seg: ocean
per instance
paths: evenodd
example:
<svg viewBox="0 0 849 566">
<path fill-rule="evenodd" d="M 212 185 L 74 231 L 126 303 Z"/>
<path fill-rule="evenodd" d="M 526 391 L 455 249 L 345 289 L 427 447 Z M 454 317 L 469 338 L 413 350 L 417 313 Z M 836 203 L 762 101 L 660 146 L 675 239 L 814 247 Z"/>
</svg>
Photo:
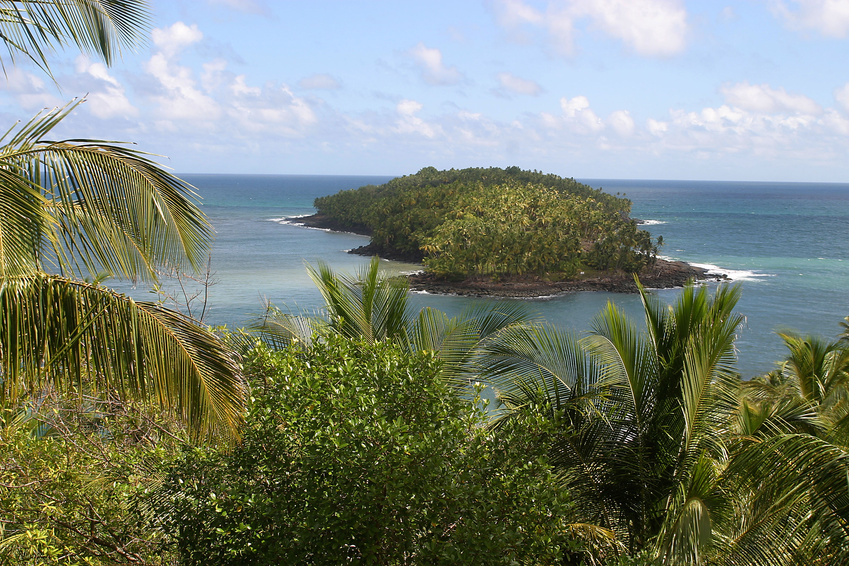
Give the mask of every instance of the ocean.
<svg viewBox="0 0 849 566">
<path fill-rule="evenodd" d="M 738 338 L 738 368 L 745 378 L 769 372 L 786 354 L 776 331 L 789 329 L 833 338 L 840 330 L 839 324 L 849 313 L 849 184 L 620 180 L 577 179 L 589 185 L 626 196 L 633 202 L 632 217 L 645 221 L 645 229 L 664 238 L 662 256 L 708 267 L 742 284 L 742 297 L 737 310 L 747 318 Z M 313 213 L 313 198 L 391 179 L 386 176 L 207 175 L 194 174 L 181 176 L 196 187 L 203 198 L 203 208 L 217 232 L 211 255 L 212 282 L 205 323 L 233 328 L 244 326 L 263 312 L 266 300 L 289 312 L 317 313 L 322 299 L 306 273 L 305 264 L 325 261 L 338 271 L 353 273 L 369 260 L 346 252 L 367 242 L 367 238 L 353 234 L 335 233 L 298 226 L 292 218 Z M 592 318 L 610 300 L 638 318 L 641 306 L 636 295 L 584 292 L 549 298 L 522 301 L 530 310 L 541 313 L 549 323 L 580 332 L 588 331 Z M 417 294 L 411 298 L 416 307 L 431 306 L 455 315 L 471 302 L 496 300 Z M 383 265 L 388 272 L 403 273 L 418 268 L 414 265 L 387 261 Z M 680 290 L 655 290 L 666 303 L 674 301 Z M 151 297 L 138 288 L 131 293 L 138 298 Z"/>
</svg>

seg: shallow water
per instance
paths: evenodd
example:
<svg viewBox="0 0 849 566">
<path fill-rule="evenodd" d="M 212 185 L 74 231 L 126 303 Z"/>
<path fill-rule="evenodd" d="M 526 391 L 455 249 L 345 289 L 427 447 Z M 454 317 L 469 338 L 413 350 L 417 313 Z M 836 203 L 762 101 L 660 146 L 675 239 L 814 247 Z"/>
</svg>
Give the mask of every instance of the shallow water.
<svg viewBox="0 0 849 566">
<path fill-rule="evenodd" d="M 748 319 L 738 338 L 739 368 L 745 377 L 767 372 L 785 353 L 775 330 L 790 328 L 833 337 L 839 330 L 839 323 L 849 312 L 849 185 L 839 184 L 699 182 L 694 181 L 580 180 L 610 193 L 623 193 L 633 201 L 632 217 L 646 220 L 645 229 L 664 238 L 663 256 L 703 265 L 727 274 L 744 287 L 738 310 Z M 367 238 L 300 227 L 283 219 L 313 213 L 313 198 L 360 186 L 385 182 L 390 177 L 255 175 L 184 175 L 204 197 L 203 207 L 218 233 L 211 253 L 215 283 L 211 288 L 208 323 L 240 327 L 262 311 L 265 299 L 294 312 L 313 312 L 323 304 L 306 271 L 305 263 L 327 262 L 337 271 L 354 272 L 369 260 L 346 252 L 367 242 Z M 530 309 L 541 312 L 550 323 L 580 332 L 589 329 L 592 318 L 610 299 L 635 316 L 640 316 L 639 300 L 635 295 L 583 292 L 548 299 L 520 300 Z M 430 306 L 455 314 L 474 301 L 494 300 L 416 294 L 412 299 L 415 306 Z M 385 268 L 394 272 L 412 271 L 415 265 L 385 262 Z M 678 290 L 656 291 L 667 303 L 676 300 Z"/>
</svg>

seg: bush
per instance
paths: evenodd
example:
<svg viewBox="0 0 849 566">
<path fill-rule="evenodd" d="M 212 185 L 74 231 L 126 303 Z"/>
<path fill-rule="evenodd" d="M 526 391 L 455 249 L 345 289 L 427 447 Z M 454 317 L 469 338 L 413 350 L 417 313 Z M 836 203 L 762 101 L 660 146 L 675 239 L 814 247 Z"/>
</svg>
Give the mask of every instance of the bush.
<svg viewBox="0 0 849 566">
<path fill-rule="evenodd" d="M 230 454 L 207 447 L 189 449 L 171 466 L 170 476 L 158 500 L 165 523 L 186 564 L 512 564 L 529 558 L 540 564 L 559 559 L 569 542 L 564 520 L 569 504 L 557 486 L 532 437 L 490 433 L 482 426 L 486 418 L 481 407 L 460 398 L 439 379 L 439 364 L 431 354 L 410 355 L 385 342 L 369 345 L 332 337 L 311 347 L 272 351 L 260 346 L 250 354 L 246 370 L 257 379 L 241 447 Z"/>
<path fill-rule="evenodd" d="M 25 403 L 14 409 L 6 409 L 0 416 L 0 564 L 55 565 L 88 565 L 143 564 L 152 565 L 171 564 L 170 556 L 159 549 L 161 534 L 149 526 L 144 507 L 137 506 L 138 497 L 156 482 L 155 467 L 186 431 L 165 429 L 175 423 L 165 415 L 145 412 L 136 407 L 129 408 L 116 400 L 86 397 L 82 406 L 77 399 L 63 399 L 44 393 L 37 403 Z"/>
</svg>

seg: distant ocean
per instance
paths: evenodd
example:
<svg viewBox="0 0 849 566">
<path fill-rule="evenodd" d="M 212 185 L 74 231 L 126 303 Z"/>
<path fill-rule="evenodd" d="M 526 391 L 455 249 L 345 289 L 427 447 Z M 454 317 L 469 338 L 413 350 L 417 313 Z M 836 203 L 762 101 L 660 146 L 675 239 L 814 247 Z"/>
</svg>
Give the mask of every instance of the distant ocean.
<svg viewBox="0 0 849 566">
<path fill-rule="evenodd" d="M 707 267 L 741 283 L 744 291 L 737 310 L 747 317 L 737 342 L 740 370 L 746 378 L 768 372 L 786 354 L 775 332 L 787 328 L 834 338 L 840 322 L 849 312 L 849 184 L 617 180 L 577 179 L 596 188 L 626 196 L 633 202 L 632 217 L 645 220 L 645 229 L 664 238 L 663 256 Z M 300 227 L 291 218 L 311 214 L 314 198 L 365 185 L 387 182 L 387 176 L 183 175 L 203 196 L 203 207 L 217 232 L 212 254 L 213 284 L 206 323 L 240 327 L 262 312 L 265 300 L 292 312 L 316 312 L 323 302 L 305 271 L 305 262 L 325 261 L 338 271 L 353 272 L 369 260 L 345 252 L 366 243 L 368 238 Z M 553 324 L 581 332 L 589 329 L 592 317 L 610 300 L 639 317 L 639 299 L 632 295 L 583 292 L 547 299 L 521 301 Z M 414 294 L 415 306 L 431 306 L 455 315 L 470 302 L 487 300 Z M 415 265 L 385 262 L 388 271 L 403 272 L 415 269 Z M 666 302 L 674 302 L 679 290 L 659 290 L 657 295 Z"/>
</svg>

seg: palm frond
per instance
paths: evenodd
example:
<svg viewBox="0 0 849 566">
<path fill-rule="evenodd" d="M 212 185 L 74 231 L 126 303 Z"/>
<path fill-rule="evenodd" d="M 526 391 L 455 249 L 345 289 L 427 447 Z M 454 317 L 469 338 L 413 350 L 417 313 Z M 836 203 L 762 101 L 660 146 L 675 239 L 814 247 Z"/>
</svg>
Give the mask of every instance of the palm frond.
<svg viewBox="0 0 849 566">
<path fill-rule="evenodd" d="M 18 243 L 0 248 L 0 266 L 5 276 L 17 276 L 37 270 L 57 270 L 77 276 L 106 269 L 125 278 L 155 280 L 154 266 L 175 267 L 182 270 L 201 270 L 207 255 L 212 229 L 197 205 L 197 196 L 192 187 L 159 167 L 149 155 L 130 148 L 98 140 L 47 141 L 43 137 L 80 104 L 76 102 L 37 116 L 16 131 L 9 131 L 0 148 L 1 200 L 21 208 L 17 214 L 5 215 L 0 227 L 0 240 Z"/>
<path fill-rule="evenodd" d="M 541 315 L 531 312 L 524 303 L 517 302 L 497 301 L 499 302 L 474 303 L 464 308 L 460 315 L 462 320 L 474 321 L 480 339 L 482 340 L 495 335 L 502 330 L 517 325 L 523 325 L 539 323 L 542 321 Z"/>
<path fill-rule="evenodd" d="M 247 330 L 258 334 L 260 338 L 274 348 L 284 348 L 294 343 L 299 343 L 307 345 L 311 344 L 314 337 L 327 329 L 327 322 L 319 317 L 313 317 L 288 313 L 282 311 L 273 305 L 269 304 L 264 315 L 249 325 Z"/>
<path fill-rule="evenodd" d="M 681 377 L 681 392 L 682 408 L 685 419 L 685 442 L 689 444 L 694 438 L 708 436 L 719 436 L 724 428 L 723 421 L 727 422 L 732 412 L 737 410 L 739 403 L 737 395 L 738 381 L 734 367 L 736 359 L 733 348 L 736 332 L 741 322 L 740 317 L 733 316 L 724 320 L 712 321 L 701 325 L 689 338 L 684 358 L 684 370 Z"/>
<path fill-rule="evenodd" d="M 735 448 L 735 454 L 722 479 L 723 483 L 738 486 L 738 494 L 747 491 L 751 494 L 748 506 L 763 517 L 756 522 L 749 521 L 744 530 L 737 531 L 729 545 L 730 554 L 757 552 L 759 545 L 764 551 L 779 550 L 784 554 L 783 560 L 768 563 L 791 564 L 800 563 L 794 557 L 809 555 L 812 548 L 828 547 L 829 556 L 826 563 L 842 563 L 849 559 L 849 490 L 847 486 L 847 473 L 849 469 L 849 456 L 843 449 L 813 435 L 801 433 L 773 434 L 741 438 Z"/>
<path fill-rule="evenodd" d="M 319 263 L 317 269 L 310 265 L 307 266 L 308 273 L 320 291 L 331 319 L 330 323 L 343 335 L 351 338 L 360 337 L 368 341 L 387 339 L 405 339 L 406 330 L 413 317 L 407 307 L 408 286 L 406 281 L 395 278 L 385 278 L 380 275 L 378 258 L 374 257 L 367 267 L 354 278 L 346 275 L 335 273 L 326 263 Z"/>
<path fill-rule="evenodd" d="M 474 322 L 461 316 L 450 318 L 443 312 L 428 307 L 421 310 L 416 318 L 410 323 L 407 333 L 408 341 L 405 346 L 412 351 L 430 351 L 435 353 L 442 363 L 441 377 L 450 385 L 458 390 L 468 390 L 476 379 L 477 371 L 474 361 L 480 338 Z"/>
<path fill-rule="evenodd" d="M 645 424 L 644 419 L 653 408 L 655 391 L 653 381 L 657 376 L 656 361 L 651 345 L 642 337 L 633 323 L 615 304 L 609 303 L 592 321 L 593 334 L 586 338 L 586 343 L 591 352 L 598 358 L 600 364 L 604 369 L 604 378 L 622 389 L 630 405 L 634 418 L 639 422 Z"/>
<path fill-rule="evenodd" d="M 245 401 L 245 387 L 236 360 L 220 340 L 185 316 L 152 303 L 138 302 L 117 293 L 81 282 L 43 274 L 28 277 L 4 279 L 0 284 L 0 362 L 3 376 L 2 395 L 7 400 L 38 389 L 48 382 L 60 389 L 80 391 L 87 387 L 102 388 L 145 399 L 151 399 L 183 416 L 197 435 L 221 434 L 230 438 L 236 437 Z"/>
<path fill-rule="evenodd" d="M 677 483 L 675 493 L 665 513 L 663 524 L 657 536 L 658 548 L 654 551 L 657 555 L 666 557 L 670 564 L 700 565 L 709 551 L 713 536 L 712 514 L 709 500 L 713 498 L 716 479 L 713 463 L 707 458 L 703 457 L 698 459 L 691 471 L 690 481 Z"/>
<path fill-rule="evenodd" d="M 582 347 L 576 335 L 549 326 L 529 325 L 515 325 L 499 333 L 495 338 L 484 345 L 482 355 L 482 365 L 485 374 L 495 387 L 500 398 L 513 407 L 520 407 L 532 402 L 537 405 L 547 407 L 557 415 L 568 409 L 589 409 L 602 393 L 600 388 L 601 370 Z"/>
<path fill-rule="evenodd" d="M 0 39 L 6 46 L 12 63 L 18 55 L 30 59 L 49 73 L 47 55 L 54 50 L 72 44 L 85 52 L 101 58 L 109 66 L 123 49 L 144 43 L 144 33 L 149 27 L 151 18 L 146 2 L 130 2 L 123 0 L 5 0 L 0 3 Z M 0 64 L 5 70 L 5 63 L 0 58 Z"/>
</svg>

